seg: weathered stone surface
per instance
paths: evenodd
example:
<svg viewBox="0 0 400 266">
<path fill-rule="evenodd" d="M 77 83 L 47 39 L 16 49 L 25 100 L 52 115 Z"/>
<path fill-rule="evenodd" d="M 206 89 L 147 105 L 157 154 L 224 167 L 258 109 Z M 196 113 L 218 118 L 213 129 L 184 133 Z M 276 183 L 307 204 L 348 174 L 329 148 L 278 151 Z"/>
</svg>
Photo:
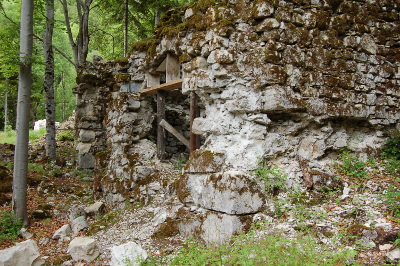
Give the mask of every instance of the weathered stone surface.
<svg viewBox="0 0 400 266">
<path fill-rule="evenodd" d="M 76 234 L 81 231 L 89 227 L 88 223 L 85 216 L 82 216 L 78 217 L 71 222 L 71 228 L 73 233 Z"/>
<path fill-rule="evenodd" d="M 41 259 L 39 251 L 36 242 L 33 240 L 26 240 L 26 241 L 18 243 L 14 246 L 0 251 L 0 265 L 5 265 L 26 266 L 24 265 L 35 266 L 44 265 L 44 261 Z"/>
<path fill-rule="evenodd" d="M 52 237 L 53 240 L 58 240 L 59 242 L 63 242 L 67 240 L 68 240 L 68 235 L 69 237 L 72 233 L 72 230 L 70 224 L 65 224 L 67 225 L 64 225 L 55 232 Z"/>
<path fill-rule="evenodd" d="M 105 206 L 104 202 L 98 201 L 89 206 L 84 209 L 86 210 L 84 210 L 87 215 L 92 216 L 99 214 L 104 214 L 106 210 L 106 206 Z"/>
<path fill-rule="evenodd" d="M 94 140 L 95 138 L 95 131 L 91 130 L 80 130 L 79 135 L 79 141 L 84 142 L 90 142 Z"/>
<path fill-rule="evenodd" d="M 389 260 L 393 261 L 398 260 L 400 259 L 400 249 L 398 248 L 396 249 L 395 249 L 387 253 L 386 256 Z"/>
<path fill-rule="evenodd" d="M 219 172 L 224 162 L 224 155 L 220 153 L 216 153 L 208 150 L 199 149 L 194 151 L 190 154 L 190 158 L 188 163 L 185 167 L 184 171 L 188 173 L 208 173 Z"/>
<path fill-rule="evenodd" d="M 97 258 L 100 254 L 99 249 L 97 246 L 95 239 L 88 237 L 75 237 L 70 243 L 68 247 L 68 252 L 75 261 L 80 260 L 84 260 L 88 262 L 91 262 Z"/>
<path fill-rule="evenodd" d="M 131 265 L 141 265 L 141 263 L 147 259 L 148 255 L 146 251 L 139 245 L 134 242 L 128 242 L 128 243 L 121 245 L 112 247 L 111 250 L 111 260 L 110 265 L 113 266 L 123 266 L 128 264 Z"/>
<path fill-rule="evenodd" d="M 201 236 L 205 241 L 209 243 L 214 243 L 212 242 L 218 243 L 223 242 L 229 239 L 236 233 L 240 231 L 242 227 L 242 224 L 239 217 L 237 216 L 222 214 L 218 214 L 210 213 L 206 218 L 203 223 L 201 227 L 203 231 Z"/>
<path fill-rule="evenodd" d="M 185 96 L 190 93 L 197 95 L 202 109 L 200 117 L 195 119 L 192 126 L 193 133 L 202 135 L 202 148 L 222 155 L 224 165 L 248 171 L 256 169 L 260 161 L 267 161 L 269 165 L 285 169 L 289 177 L 288 184 L 297 184 L 303 173 L 299 166 L 298 157 L 308 158 L 311 169 L 321 169 L 346 146 L 354 147 L 354 151 L 362 157 L 380 148 L 386 139 L 379 132 L 392 128 L 400 128 L 400 96 L 398 89 L 399 82 L 397 21 L 394 16 L 398 7 L 374 4 L 370 1 L 342 1 L 336 4 L 321 0 L 303 1 L 244 1 L 243 13 L 223 0 L 220 6 L 202 10 L 189 9 L 185 11 L 185 22 L 189 25 L 198 24 L 194 19 L 202 15 L 202 25 L 173 36 L 157 36 L 160 41 L 154 48 L 155 53 L 150 56 L 140 52 L 133 52 L 128 59 L 129 69 L 110 63 L 88 63 L 78 79 L 77 122 L 79 130 L 96 131 L 94 142 L 79 143 L 80 165 L 90 168 L 94 166 L 89 155 L 105 149 L 110 149 L 109 165 L 100 167 L 107 170 L 107 177 L 99 178 L 99 190 L 122 203 L 123 196 L 133 189 L 142 177 L 134 169 L 143 164 L 136 159 L 143 156 L 151 160 L 155 156 L 154 148 L 135 148 L 138 143 L 154 140 L 155 128 L 153 123 L 155 111 L 153 98 L 135 93 L 121 93 L 118 76 L 130 78 L 143 87 L 147 85 L 146 72 L 153 73 L 168 52 L 180 58 L 183 81 L 182 92 Z M 178 121 L 177 125 L 188 138 L 188 113 L 177 106 L 188 102 L 177 92 L 167 92 L 167 116 L 171 115 L 169 121 Z M 212 166 L 206 165 L 209 169 L 195 169 L 189 161 L 187 174 L 209 173 L 222 170 L 223 165 Z M 180 151 L 176 140 L 167 136 L 167 153 L 177 156 Z"/>
<path fill-rule="evenodd" d="M 227 171 L 221 174 L 203 175 L 197 175 L 189 174 L 181 179 L 180 190 L 178 195 L 183 202 L 189 206 L 192 205 L 215 211 L 233 215 L 251 214 L 261 211 L 265 203 L 265 199 L 262 190 L 252 181 L 250 176 L 242 172 L 231 170 L 233 171 Z"/>
<path fill-rule="evenodd" d="M 81 168 L 86 169 L 91 169 L 95 168 L 95 158 L 93 154 L 91 153 L 85 153 L 83 154 L 79 154 L 78 157 L 78 162 Z"/>
</svg>

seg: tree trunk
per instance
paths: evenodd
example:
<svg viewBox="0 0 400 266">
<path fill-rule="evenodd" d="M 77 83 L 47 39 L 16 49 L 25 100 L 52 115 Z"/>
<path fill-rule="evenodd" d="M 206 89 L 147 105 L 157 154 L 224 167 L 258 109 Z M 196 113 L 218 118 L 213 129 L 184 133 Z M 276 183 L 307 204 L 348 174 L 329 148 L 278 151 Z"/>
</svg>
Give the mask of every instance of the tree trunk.
<svg viewBox="0 0 400 266">
<path fill-rule="evenodd" d="M 8 120 L 8 78 L 6 78 L 5 89 L 4 106 L 4 132 L 8 131 L 7 130 Z"/>
<path fill-rule="evenodd" d="M 27 179 L 28 157 L 29 125 L 30 103 L 30 99 L 32 84 L 32 63 L 33 31 L 33 14 L 34 0 L 22 0 L 21 13 L 20 38 L 20 61 L 19 82 L 18 91 L 17 114 L 17 126 L 16 124 L 17 133 L 14 160 L 13 185 L 13 200 L 12 198 L 13 209 L 17 217 L 23 220 L 22 221 L 24 226 L 28 225 L 27 208 Z"/>
<path fill-rule="evenodd" d="M 46 105 L 45 109 L 46 121 L 46 145 L 45 143 L 46 155 L 52 161 L 56 161 L 56 139 L 55 116 L 54 86 L 54 56 L 52 42 L 53 37 L 54 21 L 54 0 L 46 0 L 46 28 L 44 34 L 44 49 L 45 69 L 44 86 L 44 90 L 46 94 Z"/>
<path fill-rule="evenodd" d="M 128 48 L 128 27 L 129 19 L 128 21 L 129 9 L 129 0 L 125 0 L 125 6 L 124 29 L 124 56 L 127 56 Z"/>
<path fill-rule="evenodd" d="M 156 7 L 155 12 L 155 24 L 154 26 L 156 27 L 160 20 L 160 11 L 159 7 Z"/>
<path fill-rule="evenodd" d="M 69 16 L 68 5 L 66 0 L 61 0 L 63 7 L 65 19 L 65 23 L 71 47 L 74 55 L 76 72 L 78 72 L 78 68 L 86 61 L 88 53 L 89 37 L 89 29 L 88 31 L 89 23 L 89 18 L 90 6 L 94 0 L 85 0 L 85 2 L 82 0 L 76 0 L 77 11 L 79 19 L 79 31 L 75 42 L 74 40 L 71 27 Z"/>
</svg>

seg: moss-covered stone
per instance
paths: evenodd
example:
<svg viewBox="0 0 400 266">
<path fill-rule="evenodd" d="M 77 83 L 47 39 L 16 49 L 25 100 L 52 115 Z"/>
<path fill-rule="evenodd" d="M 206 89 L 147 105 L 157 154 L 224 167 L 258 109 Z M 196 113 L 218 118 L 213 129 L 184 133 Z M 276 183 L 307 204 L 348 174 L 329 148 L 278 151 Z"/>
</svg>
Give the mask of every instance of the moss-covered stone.
<svg viewBox="0 0 400 266">
<path fill-rule="evenodd" d="M 158 44 L 158 40 L 154 37 L 150 38 L 149 38 L 141 40 L 131 45 L 131 46 L 132 51 L 137 51 L 148 52 L 146 53 L 150 56 L 154 56 L 156 51 L 156 48 Z"/>
<path fill-rule="evenodd" d="M 219 172 L 223 164 L 225 155 L 221 153 L 217 153 L 207 150 L 199 149 L 191 152 L 188 164 L 184 167 L 185 172 L 190 173 L 208 173 Z"/>
<path fill-rule="evenodd" d="M 126 73 L 117 73 L 114 77 L 116 82 L 118 82 L 125 83 L 130 81 L 130 74 Z"/>
</svg>

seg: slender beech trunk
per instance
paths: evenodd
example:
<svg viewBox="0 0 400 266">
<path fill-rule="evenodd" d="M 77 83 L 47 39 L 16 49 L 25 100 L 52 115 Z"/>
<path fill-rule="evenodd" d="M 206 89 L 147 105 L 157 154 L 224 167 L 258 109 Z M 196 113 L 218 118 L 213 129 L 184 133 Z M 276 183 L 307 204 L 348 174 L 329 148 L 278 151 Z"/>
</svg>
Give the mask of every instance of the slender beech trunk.
<svg viewBox="0 0 400 266">
<path fill-rule="evenodd" d="M 89 37 L 89 29 L 88 31 L 89 24 L 89 20 L 90 6 L 94 0 L 76 0 L 76 4 L 79 21 L 79 29 L 78 34 L 75 41 L 72 32 L 70 20 L 69 16 L 68 5 L 66 0 L 59 0 L 63 6 L 66 27 L 69 40 L 71 46 L 73 51 L 76 71 L 78 74 L 78 69 L 80 65 L 82 65 L 86 61 L 88 53 Z"/>
<path fill-rule="evenodd" d="M 27 179 L 28 157 L 29 126 L 30 100 L 32 84 L 32 58 L 33 36 L 33 16 L 34 0 L 22 0 L 21 13 L 20 38 L 20 65 L 18 90 L 17 113 L 17 126 L 16 124 L 17 134 L 14 158 L 13 187 L 13 200 L 12 198 L 13 209 L 17 217 L 21 218 L 24 226 L 28 225 L 27 208 Z"/>
<path fill-rule="evenodd" d="M 128 48 L 128 33 L 129 13 L 129 0 L 125 0 L 125 6 L 124 23 L 124 56 L 127 56 Z"/>
<path fill-rule="evenodd" d="M 156 7 L 155 12 L 155 19 L 154 24 L 155 22 L 154 26 L 156 27 L 160 20 L 160 11 L 159 7 Z"/>
<path fill-rule="evenodd" d="M 53 36 L 54 22 L 54 0 L 46 0 L 46 26 L 43 39 L 44 41 L 44 49 L 45 69 L 44 86 L 44 90 L 46 94 L 46 105 L 45 109 L 46 121 L 46 145 L 45 143 L 46 155 L 52 161 L 56 161 L 56 139 L 55 116 L 55 111 L 54 88 L 54 55 L 52 43 Z"/>
<path fill-rule="evenodd" d="M 4 132 L 8 131 L 7 130 L 8 120 L 8 78 L 6 78 L 5 88 L 4 105 Z"/>
</svg>

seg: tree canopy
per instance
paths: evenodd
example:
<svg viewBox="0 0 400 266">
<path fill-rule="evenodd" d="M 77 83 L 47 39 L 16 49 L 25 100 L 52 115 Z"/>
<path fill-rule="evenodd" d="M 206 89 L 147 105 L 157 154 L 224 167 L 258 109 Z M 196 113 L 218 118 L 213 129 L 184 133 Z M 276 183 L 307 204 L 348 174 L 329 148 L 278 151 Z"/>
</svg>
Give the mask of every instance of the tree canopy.
<svg viewBox="0 0 400 266">
<path fill-rule="evenodd" d="M 54 87 L 56 107 L 56 121 L 62 121 L 69 117 L 75 108 L 75 98 L 71 91 L 75 84 L 77 66 L 88 60 L 95 54 L 109 60 L 123 57 L 126 46 L 151 35 L 158 17 L 168 9 L 192 2 L 191 0 L 150 0 L 146 1 L 134 0 L 55 0 L 55 19 L 53 39 L 54 59 Z M 5 128 L 6 121 L 15 129 L 19 60 L 19 30 L 21 2 L 17 0 L 0 0 L 0 22 L 2 26 L 0 30 L 0 97 L 4 107 L 0 112 L 0 128 Z M 34 121 L 45 118 L 45 92 L 43 88 L 45 68 L 43 46 L 43 36 L 46 25 L 46 17 L 45 0 L 35 0 L 34 19 L 34 38 L 32 59 L 33 63 L 32 73 L 33 77 L 30 118 L 31 127 Z"/>
</svg>

